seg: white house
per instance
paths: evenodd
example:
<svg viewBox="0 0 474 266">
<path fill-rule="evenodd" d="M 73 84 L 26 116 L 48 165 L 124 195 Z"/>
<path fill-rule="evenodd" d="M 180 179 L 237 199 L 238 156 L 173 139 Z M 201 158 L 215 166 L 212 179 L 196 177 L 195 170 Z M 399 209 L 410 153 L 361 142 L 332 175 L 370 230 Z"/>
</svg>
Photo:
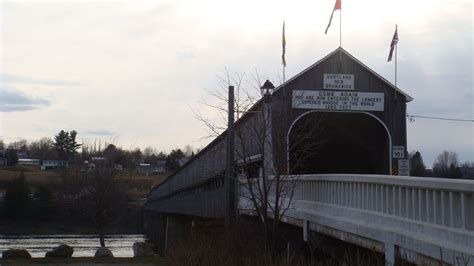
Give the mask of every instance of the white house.
<svg viewBox="0 0 474 266">
<path fill-rule="evenodd" d="M 41 167 L 42 170 L 51 169 L 62 168 L 66 168 L 68 167 L 68 163 L 67 161 L 57 160 L 43 160 L 43 163 Z"/>
<path fill-rule="evenodd" d="M 20 165 L 35 166 L 39 166 L 40 164 L 40 160 L 38 159 L 18 159 L 18 160 L 17 164 Z"/>
</svg>

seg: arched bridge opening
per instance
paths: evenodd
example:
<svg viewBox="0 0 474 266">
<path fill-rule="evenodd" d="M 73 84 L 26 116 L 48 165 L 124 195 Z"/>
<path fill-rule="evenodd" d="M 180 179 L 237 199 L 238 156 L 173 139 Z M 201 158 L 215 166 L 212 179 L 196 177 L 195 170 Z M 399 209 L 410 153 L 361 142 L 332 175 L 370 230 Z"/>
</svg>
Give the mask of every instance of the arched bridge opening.
<svg viewBox="0 0 474 266">
<path fill-rule="evenodd" d="M 367 113 L 326 112 L 310 111 L 301 116 L 293 123 L 288 135 L 289 157 L 289 172 L 296 175 L 305 174 L 333 174 L 337 173 L 364 174 L 390 174 L 390 150 L 391 140 L 388 131 L 383 123 L 375 117 Z"/>
</svg>

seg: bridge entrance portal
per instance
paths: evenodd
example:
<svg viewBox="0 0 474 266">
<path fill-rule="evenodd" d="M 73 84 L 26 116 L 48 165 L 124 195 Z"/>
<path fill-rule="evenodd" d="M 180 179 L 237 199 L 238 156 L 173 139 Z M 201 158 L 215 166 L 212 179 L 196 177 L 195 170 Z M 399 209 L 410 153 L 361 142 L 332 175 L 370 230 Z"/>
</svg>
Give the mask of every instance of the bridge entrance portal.
<svg viewBox="0 0 474 266">
<path fill-rule="evenodd" d="M 369 174 L 390 174 L 390 138 L 384 125 L 377 119 L 366 113 L 319 112 L 309 112 L 298 119 L 293 125 L 288 136 L 289 146 L 289 174 L 330 174 L 334 173 Z"/>
</svg>

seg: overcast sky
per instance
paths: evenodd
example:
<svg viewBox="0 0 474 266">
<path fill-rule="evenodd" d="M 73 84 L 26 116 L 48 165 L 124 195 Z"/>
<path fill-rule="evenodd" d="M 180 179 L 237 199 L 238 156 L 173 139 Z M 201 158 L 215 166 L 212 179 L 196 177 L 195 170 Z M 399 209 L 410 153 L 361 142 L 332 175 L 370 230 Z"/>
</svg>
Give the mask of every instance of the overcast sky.
<svg viewBox="0 0 474 266">
<path fill-rule="evenodd" d="M 60 130 L 78 130 L 78 138 L 110 140 L 125 148 L 150 146 L 166 151 L 189 144 L 199 149 L 211 140 L 202 140 L 206 133 L 194 117 L 192 109 L 206 111 L 199 103 L 207 94 L 206 89 L 218 87 L 217 74 L 223 74 L 225 67 L 232 73 L 246 73 L 250 80 L 256 71 L 278 83 L 281 70 L 281 21 L 286 20 L 288 79 L 338 47 L 339 12 L 335 14 L 334 21 L 326 36 L 324 32 L 335 0 L 288 1 L 220 0 L 199 1 L 61 1 L 51 2 L 29 1 L 0 1 L 0 22 L 0 139 L 9 142 L 20 139 L 33 140 L 44 136 L 51 137 Z M 473 6 L 470 0 L 447 1 L 443 0 L 342 0 L 342 47 L 389 81 L 394 81 L 394 64 L 386 62 L 394 27 L 398 24 L 399 41 L 398 52 L 398 86 L 415 99 L 408 104 L 408 114 L 452 118 L 473 119 Z M 408 124 L 408 150 L 419 150 L 429 167 L 438 153 L 445 150 L 458 152 L 460 161 L 474 160 L 474 123 L 416 119 Z"/>
</svg>

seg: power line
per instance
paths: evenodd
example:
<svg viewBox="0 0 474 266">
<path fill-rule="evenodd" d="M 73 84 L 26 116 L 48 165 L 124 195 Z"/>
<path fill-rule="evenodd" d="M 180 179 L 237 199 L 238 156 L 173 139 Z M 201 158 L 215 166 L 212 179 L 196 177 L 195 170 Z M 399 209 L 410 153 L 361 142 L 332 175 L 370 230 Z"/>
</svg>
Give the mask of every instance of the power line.
<svg viewBox="0 0 474 266">
<path fill-rule="evenodd" d="M 414 122 L 415 120 L 414 118 L 430 119 L 435 120 L 454 121 L 459 122 L 474 122 L 474 119 L 465 119 L 449 118 L 435 117 L 427 116 L 409 115 L 407 113 L 407 118 L 409 118 L 410 122 Z"/>
</svg>

